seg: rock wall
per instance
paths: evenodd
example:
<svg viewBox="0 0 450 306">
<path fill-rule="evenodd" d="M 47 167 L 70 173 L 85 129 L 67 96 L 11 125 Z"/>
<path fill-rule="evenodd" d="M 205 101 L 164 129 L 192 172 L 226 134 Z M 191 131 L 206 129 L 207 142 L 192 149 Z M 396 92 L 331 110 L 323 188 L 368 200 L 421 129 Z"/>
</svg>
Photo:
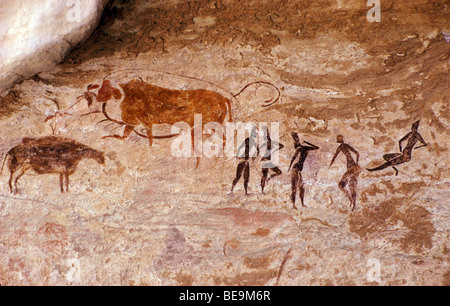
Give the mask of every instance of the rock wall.
<svg viewBox="0 0 450 306">
<path fill-rule="evenodd" d="M 69 54 L 60 65 L 14 86 L 0 102 L 0 151 L 6 159 L 0 186 L 0 284 L 5 285 L 419 285 L 449 285 L 449 175 L 447 170 L 449 142 L 449 64 L 450 44 L 444 39 L 449 14 L 446 1 L 381 1 L 381 22 L 368 22 L 366 1 L 208 1 L 115 1 L 104 14 L 103 23 L 84 44 Z M 196 169 L 197 159 L 173 157 L 173 139 L 155 139 L 150 147 L 142 109 L 127 119 L 119 105 L 127 98 L 122 85 L 134 79 L 175 90 L 207 89 L 230 99 L 232 121 L 279 123 L 279 165 L 282 175 L 270 179 L 261 193 L 261 158 L 250 161 L 249 195 L 244 195 L 243 176 L 230 193 L 239 160 L 233 157 L 202 157 Z M 105 154 L 104 166 L 86 152 L 70 178 L 69 191 L 62 194 L 59 174 L 38 174 L 31 158 L 12 152 L 25 166 L 15 172 L 14 178 L 26 170 L 11 194 L 8 184 L 12 158 L 9 149 L 20 145 L 44 160 L 56 150 L 22 139 L 52 136 L 71 139 Z M 291 132 L 320 148 L 310 152 L 303 164 L 304 208 L 297 196 L 296 210 L 291 203 L 292 178 L 296 168 L 288 168 L 296 150 Z M 335 142 L 339 134 L 359 155 L 360 174 L 351 166 L 346 187 L 356 186 L 356 203 L 354 211 L 339 182 L 348 169 L 344 149 L 329 166 L 340 143 Z M 411 158 L 399 149 L 398 141 L 406 136 L 402 149 L 415 139 L 417 148 L 425 142 L 427 146 L 412 150 Z M 164 96 L 162 105 L 176 116 L 186 110 Z M 398 169 L 398 176 L 392 167 L 373 172 L 367 171 L 386 162 L 382 155 L 394 153 L 386 158 Z M 75 159 L 73 152 L 47 164 L 70 167 L 62 162 Z M 154 129 L 154 136 L 171 134 L 167 126 Z M 419 120 L 419 136 L 410 133 L 413 124 Z M 274 86 L 282 93 L 279 100 L 267 107 L 277 93 Z M 128 130 L 131 134 L 125 139 L 103 136 L 122 135 Z M 266 82 L 252 85 L 237 95 L 246 85 L 259 81 Z M 110 121 L 101 110 L 104 101 Z M 58 154 L 67 154 L 66 146 Z"/>
<path fill-rule="evenodd" d="M 89 36 L 97 26 L 102 12 L 108 0 L 88 0 L 82 1 L 78 0 L 60 1 L 36 0 L 4 0 L 0 4 L 0 95 L 4 96 L 4 91 L 8 89 L 14 84 L 43 71 L 50 69 L 62 60 L 68 52 Z"/>
</svg>

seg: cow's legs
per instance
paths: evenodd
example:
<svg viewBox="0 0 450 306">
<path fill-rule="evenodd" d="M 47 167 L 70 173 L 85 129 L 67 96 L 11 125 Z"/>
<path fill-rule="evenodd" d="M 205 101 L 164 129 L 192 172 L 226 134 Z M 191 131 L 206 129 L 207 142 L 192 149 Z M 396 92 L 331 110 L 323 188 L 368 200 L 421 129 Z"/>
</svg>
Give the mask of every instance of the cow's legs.
<svg viewBox="0 0 450 306">
<path fill-rule="evenodd" d="M 62 173 L 60 173 L 60 187 L 61 193 L 64 193 L 64 174 Z"/>
<path fill-rule="evenodd" d="M 13 193 L 13 187 L 12 183 L 14 174 L 16 172 L 12 171 L 11 170 L 10 178 L 8 182 L 8 185 L 11 193 Z"/>
<path fill-rule="evenodd" d="M 149 141 L 149 145 L 152 146 L 153 144 L 153 137 L 152 130 L 150 127 L 147 131 L 147 136 Z"/>
<path fill-rule="evenodd" d="M 8 163 L 8 167 L 10 171 L 10 178 L 8 182 L 9 188 L 10 188 L 10 192 L 13 193 L 13 181 L 14 175 L 18 169 L 22 167 L 23 165 L 23 164 L 19 166 L 17 159 L 15 156 L 11 155 L 11 156 Z"/>
<path fill-rule="evenodd" d="M 66 192 L 69 192 L 69 174 L 67 171 L 65 174 L 65 182 Z"/>
<path fill-rule="evenodd" d="M 17 192 L 18 186 L 18 181 L 25 173 L 27 169 L 23 169 L 25 168 L 23 166 L 19 168 L 18 172 L 19 174 L 15 177 L 14 182 L 14 188 Z M 12 172 L 11 175 L 9 183 L 11 193 L 13 193 L 13 187 L 12 182 L 14 175 L 17 172 Z"/>
<path fill-rule="evenodd" d="M 128 125 L 126 125 L 124 131 L 123 136 L 117 135 L 110 135 L 102 137 L 102 139 L 111 138 L 115 138 L 123 140 L 127 139 L 129 136 L 134 130 L 134 126 Z"/>
</svg>

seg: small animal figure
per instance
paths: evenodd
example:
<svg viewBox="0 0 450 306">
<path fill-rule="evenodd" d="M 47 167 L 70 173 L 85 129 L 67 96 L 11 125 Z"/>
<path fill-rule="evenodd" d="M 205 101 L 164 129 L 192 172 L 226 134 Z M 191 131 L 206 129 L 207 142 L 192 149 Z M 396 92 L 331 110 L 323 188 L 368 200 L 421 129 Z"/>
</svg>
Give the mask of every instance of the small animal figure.
<svg viewBox="0 0 450 306">
<path fill-rule="evenodd" d="M 104 166 L 105 162 L 104 153 L 93 149 L 85 145 L 79 143 L 71 139 L 52 136 L 39 138 L 24 138 L 21 144 L 14 147 L 7 153 L 2 166 L 1 172 L 7 159 L 8 161 L 8 167 L 10 171 L 9 188 L 12 194 L 17 188 L 18 180 L 30 169 L 39 174 L 59 174 L 60 178 L 60 188 L 62 193 L 69 191 L 69 176 L 75 172 L 80 161 L 87 158 L 92 158 L 100 164 Z"/>
</svg>

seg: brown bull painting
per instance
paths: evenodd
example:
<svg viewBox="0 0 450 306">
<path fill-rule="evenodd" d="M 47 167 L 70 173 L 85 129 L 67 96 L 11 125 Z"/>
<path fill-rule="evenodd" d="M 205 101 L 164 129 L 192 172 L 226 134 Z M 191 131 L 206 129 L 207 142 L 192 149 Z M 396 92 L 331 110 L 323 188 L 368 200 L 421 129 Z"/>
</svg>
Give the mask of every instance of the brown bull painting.
<svg viewBox="0 0 450 306">
<path fill-rule="evenodd" d="M 104 79 L 101 86 L 97 85 L 89 85 L 86 92 L 80 96 L 77 103 L 83 99 L 87 99 L 89 107 L 95 99 L 102 104 L 102 112 L 106 119 L 101 121 L 109 121 L 125 127 L 122 135 L 109 135 L 102 138 L 127 139 L 133 132 L 148 140 L 151 147 L 154 139 L 165 139 L 174 137 L 179 135 L 154 136 L 152 130 L 153 124 L 164 124 L 173 125 L 179 122 L 185 122 L 191 127 L 192 143 L 194 143 L 194 115 L 202 115 L 202 131 L 205 124 L 215 122 L 222 124 L 227 120 L 232 121 L 230 100 L 217 92 L 203 89 L 189 90 L 177 90 L 169 89 L 150 84 L 140 79 L 135 79 L 123 84 L 119 84 L 125 95 L 120 104 L 121 120 L 113 118 L 107 112 L 107 102 L 112 99 L 122 99 L 122 92 L 112 85 L 111 81 Z M 270 82 L 257 81 L 246 85 L 239 93 L 232 97 L 236 97 L 249 87 L 253 85 L 271 86 L 279 93 L 275 97 L 266 101 L 263 107 L 267 107 L 277 102 L 280 98 L 280 90 Z M 139 126 L 143 126 L 146 130 L 145 135 L 135 129 Z M 97 94 L 91 90 L 99 89 Z M 197 167 L 200 161 L 197 157 Z"/>
<path fill-rule="evenodd" d="M 103 113 L 108 120 L 125 126 L 123 135 L 117 135 L 105 136 L 104 138 L 111 137 L 121 139 L 126 139 L 133 131 L 139 135 L 147 137 L 151 146 L 154 138 L 166 138 L 173 137 L 173 135 L 154 137 L 152 133 L 152 126 L 155 124 L 168 124 L 172 125 L 178 122 L 185 122 L 192 127 L 194 126 L 194 114 L 201 114 L 203 119 L 204 124 L 211 122 L 216 122 L 223 123 L 229 113 L 229 120 L 232 121 L 230 112 L 231 106 L 230 100 L 224 97 L 219 93 L 203 89 L 193 90 L 173 90 L 160 87 L 150 84 L 140 80 L 133 80 L 125 84 L 120 84 L 125 96 L 120 105 L 122 121 L 113 119 L 106 113 L 106 103 L 104 103 L 102 109 Z M 147 129 L 147 134 L 143 135 L 136 131 L 134 127 L 142 125 Z M 195 132 L 192 129 L 192 138 Z"/>
</svg>

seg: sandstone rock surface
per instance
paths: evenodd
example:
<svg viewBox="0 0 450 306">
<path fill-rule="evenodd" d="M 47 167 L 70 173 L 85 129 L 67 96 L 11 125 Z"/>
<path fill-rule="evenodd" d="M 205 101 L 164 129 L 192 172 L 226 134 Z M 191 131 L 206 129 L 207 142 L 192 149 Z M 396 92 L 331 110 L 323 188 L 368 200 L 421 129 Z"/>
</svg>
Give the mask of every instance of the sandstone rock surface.
<svg viewBox="0 0 450 306">
<path fill-rule="evenodd" d="M 368 22 L 366 1 L 233 1 L 156 1 L 115 1 L 99 30 L 55 68 L 14 86 L 0 102 L 0 152 L 4 155 L 26 137 L 56 136 L 71 138 L 105 154 L 105 167 L 89 159 L 81 161 L 71 180 L 69 193 L 60 193 L 57 175 L 27 174 L 20 178 L 17 193 L 11 194 L 8 188 L 9 170 L 5 168 L 0 178 L 0 284 L 5 285 L 399 285 L 449 285 L 449 144 L 449 45 L 442 34 L 448 24 L 447 1 L 382 1 L 381 22 Z M 100 85 L 107 79 L 116 89 L 133 78 L 171 89 L 206 89 L 215 91 L 232 100 L 231 113 L 234 121 L 279 123 L 281 175 L 270 180 L 263 195 L 260 190 L 261 164 L 258 158 L 250 164 L 249 196 L 244 195 L 242 178 L 230 194 L 239 159 L 223 157 L 202 158 L 196 170 L 196 158 L 176 158 L 171 153 L 172 139 L 155 139 L 151 148 L 147 140 L 133 132 L 127 139 L 103 138 L 108 135 L 123 135 L 124 125 L 105 120 L 98 100 L 75 102 L 86 92 L 98 94 L 99 89 L 88 85 Z M 349 200 L 339 188 L 339 181 L 347 170 L 345 156 L 339 155 L 333 166 L 329 166 L 338 145 L 336 139 L 339 134 L 358 152 L 361 172 L 358 178 L 356 210 L 351 211 Z M 292 208 L 290 162 L 295 150 L 291 132 L 321 148 L 309 153 L 302 170 L 306 207 Z M 399 175 L 390 167 L 380 171 L 366 171 L 384 163 L 383 154 L 399 153 L 398 141 L 410 132 L 412 124 L 420 119 L 418 131 L 428 145 L 412 151 L 412 159 L 397 166 Z M 267 86 L 253 87 L 234 97 L 244 86 L 256 81 L 268 81 L 281 91 L 281 99 L 269 107 L 261 106 L 274 95 L 273 90 Z M 121 121 L 120 99 L 111 98 L 107 104 L 108 114 L 117 121 Z M 145 135 L 145 128 L 136 124 L 135 131 Z M 168 133 L 166 126 L 154 133 Z"/>
</svg>

